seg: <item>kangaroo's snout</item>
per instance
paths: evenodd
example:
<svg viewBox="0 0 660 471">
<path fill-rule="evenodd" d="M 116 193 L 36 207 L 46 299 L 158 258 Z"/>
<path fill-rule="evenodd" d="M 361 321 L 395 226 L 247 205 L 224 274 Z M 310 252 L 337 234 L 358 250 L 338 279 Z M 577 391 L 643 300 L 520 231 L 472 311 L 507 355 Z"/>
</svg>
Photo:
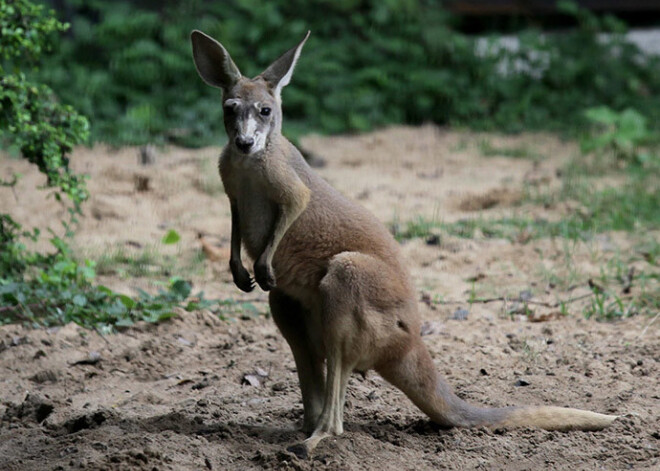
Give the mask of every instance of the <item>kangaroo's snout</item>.
<svg viewBox="0 0 660 471">
<path fill-rule="evenodd" d="M 235 140 L 236 147 L 242 152 L 247 154 L 250 150 L 254 144 L 254 138 L 246 136 L 242 136 L 238 135 Z"/>
</svg>

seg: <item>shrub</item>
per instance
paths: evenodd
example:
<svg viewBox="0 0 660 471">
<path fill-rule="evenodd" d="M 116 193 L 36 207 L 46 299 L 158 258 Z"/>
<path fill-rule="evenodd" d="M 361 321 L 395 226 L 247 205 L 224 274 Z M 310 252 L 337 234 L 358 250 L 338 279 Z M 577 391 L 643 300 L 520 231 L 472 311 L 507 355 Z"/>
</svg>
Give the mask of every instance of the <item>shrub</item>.
<svg viewBox="0 0 660 471">
<path fill-rule="evenodd" d="M 543 34 L 534 28 L 517 33 L 518 47 L 505 49 L 492 42 L 484 48 L 482 43 L 455 30 L 456 19 L 449 16 L 437 0 L 384 1 L 380 0 L 305 1 L 299 0 L 200 2 L 114 2 L 67 0 L 74 34 L 61 38 L 59 49 L 42 74 L 43 80 L 93 120 L 93 138 L 119 144 L 169 141 L 186 145 L 211 144 L 221 133 L 222 120 L 218 92 L 201 83 L 192 65 L 188 35 L 193 28 L 203 29 L 226 45 L 244 74 L 254 76 L 311 29 L 312 35 L 296 69 L 295 85 L 283 91 L 288 133 L 312 130 L 329 133 L 361 131 L 388 124 L 432 122 L 501 130 L 546 129 L 571 132 L 585 124 L 582 110 L 603 104 L 617 111 L 632 107 L 642 113 L 656 129 L 660 120 L 660 80 L 658 58 L 647 57 L 624 39 L 625 25 L 611 17 L 600 18 L 563 1 L 562 11 L 576 20 L 577 28 L 561 34 Z M 612 34 L 604 39 L 599 33 L 605 31 Z"/>
<path fill-rule="evenodd" d="M 57 197 L 64 193 L 73 202 L 75 211 L 79 211 L 79 206 L 87 197 L 84 179 L 70 170 L 68 155 L 74 146 L 85 141 L 88 136 L 88 121 L 69 106 L 60 104 L 51 89 L 44 85 L 28 80 L 20 68 L 35 64 L 41 54 L 48 46 L 48 38 L 56 32 L 65 30 L 67 26 L 51 17 L 43 15 L 43 7 L 37 6 L 25 0 L 0 0 L 0 50 L 3 58 L 0 64 L 0 138 L 5 146 L 13 146 L 27 159 L 38 166 L 40 171 L 46 175 L 48 185 L 58 189 Z"/>
<path fill-rule="evenodd" d="M 51 253 L 38 253 L 26 249 L 25 239 L 36 241 L 40 234 L 38 230 L 26 231 L 8 214 L 0 214 L 0 323 L 21 322 L 31 325 L 50 325 L 72 322 L 106 331 L 141 320 L 157 322 L 173 316 L 175 305 L 191 310 L 211 305 L 200 293 L 190 300 L 191 286 L 184 280 L 173 278 L 166 289 L 153 296 L 143 292 L 135 299 L 94 284 L 95 273 L 93 260 L 77 263 L 66 240 L 51 232 L 51 243 L 55 251 Z M 20 68 L 33 66 L 47 47 L 51 33 L 66 30 L 66 25 L 57 21 L 41 7 L 24 0 L 0 0 L 0 49 L 3 61 L 0 65 L 0 138 L 3 144 L 15 148 L 46 175 L 48 186 L 56 188 L 58 198 L 64 195 L 74 204 L 70 211 L 73 222 L 87 196 L 84 178 L 70 171 L 68 155 L 74 146 L 86 141 L 88 133 L 88 121 L 71 107 L 60 103 L 47 86 L 28 80 Z M 167 240 L 171 243 L 178 241 L 178 234 L 172 233 Z M 17 182 L 15 178 L 1 183 L 5 186 L 12 186 Z M 67 234 L 71 235 L 73 226 L 66 222 Z"/>
</svg>

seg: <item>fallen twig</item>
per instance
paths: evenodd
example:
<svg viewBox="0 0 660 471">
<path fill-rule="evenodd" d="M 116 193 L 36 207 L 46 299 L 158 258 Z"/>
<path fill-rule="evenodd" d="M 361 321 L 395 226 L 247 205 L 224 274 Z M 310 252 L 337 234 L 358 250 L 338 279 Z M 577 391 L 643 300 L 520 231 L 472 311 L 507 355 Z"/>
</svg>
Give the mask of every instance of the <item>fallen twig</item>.
<svg viewBox="0 0 660 471">
<path fill-rule="evenodd" d="M 561 300 L 553 303 L 540 301 L 526 300 L 519 297 L 517 298 L 511 298 L 500 296 L 501 297 L 485 298 L 478 298 L 467 300 L 431 300 L 430 302 L 434 304 L 446 305 L 453 304 L 484 304 L 494 302 L 517 302 L 527 304 L 537 305 L 550 308 L 556 308 L 562 305 L 568 304 L 593 296 L 594 292 L 591 292 L 586 294 L 567 299 L 568 300 Z"/>
<path fill-rule="evenodd" d="M 646 331 L 653 325 L 660 315 L 660 313 L 659 311 L 644 328 L 637 338 L 638 340 L 645 335 Z"/>
<path fill-rule="evenodd" d="M 100 330 L 97 326 L 94 326 L 93 328 L 96 333 L 104 340 L 106 344 L 110 345 L 110 342 L 106 337 Z"/>
<path fill-rule="evenodd" d="M 233 302 L 240 303 L 255 303 L 253 302 L 262 303 L 267 303 L 268 301 L 269 300 L 262 296 L 258 297 L 245 299 L 236 299 L 232 300 Z"/>
</svg>

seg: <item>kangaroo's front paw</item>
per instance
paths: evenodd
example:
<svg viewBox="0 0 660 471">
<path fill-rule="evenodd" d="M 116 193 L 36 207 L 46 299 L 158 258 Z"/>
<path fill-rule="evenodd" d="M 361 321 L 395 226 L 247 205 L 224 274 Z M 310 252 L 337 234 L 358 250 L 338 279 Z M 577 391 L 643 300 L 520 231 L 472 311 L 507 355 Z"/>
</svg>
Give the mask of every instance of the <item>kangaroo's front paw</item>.
<svg viewBox="0 0 660 471">
<path fill-rule="evenodd" d="M 254 266 L 255 280 L 264 291 L 268 291 L 276 287 L 276 282 L 272 267 L 270 264 L 264 262 L 258 261 Z"/>
<path fill-rule="evenodd" d="M 230 268 L 233 278 L 234 282 L 238 288 L 245 292 L 250 292 L 255 288 L 255 283 L 249 273 L 241 263 L 232 263 L 230 260 Z"/>
</svg>

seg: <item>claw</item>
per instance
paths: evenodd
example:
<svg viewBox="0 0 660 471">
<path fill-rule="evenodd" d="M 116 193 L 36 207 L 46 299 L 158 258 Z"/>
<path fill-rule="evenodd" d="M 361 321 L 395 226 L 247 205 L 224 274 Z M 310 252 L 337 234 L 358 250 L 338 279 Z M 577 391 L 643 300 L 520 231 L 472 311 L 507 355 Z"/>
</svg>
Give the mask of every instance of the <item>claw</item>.
<svg viewBox="0 0 660 471">
<path fill-rule="evenodd" d="M 265 263 L 256 262 L 254 268 L 255 276 L 255 280 L 264 291 L 268 291 L 276 287 L 276 282 L 274 274 L 271 266 Z"/>
<path fill-rule="evenodd" d="M 243 264 L 237 265 L 230 263 L 230 266 L 234 282 L 238 288 L 245 292 L 250 292 L 254 289 L 255 285 L 255 281 L 254 280 L 243 266 Z"/>
</svg>

